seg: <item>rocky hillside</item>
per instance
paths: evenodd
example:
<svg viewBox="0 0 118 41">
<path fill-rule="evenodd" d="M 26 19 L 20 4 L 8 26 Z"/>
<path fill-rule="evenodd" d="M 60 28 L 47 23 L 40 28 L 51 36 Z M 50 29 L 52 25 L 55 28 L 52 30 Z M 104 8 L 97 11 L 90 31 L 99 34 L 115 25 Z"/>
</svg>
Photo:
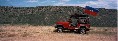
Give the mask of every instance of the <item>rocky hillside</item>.
<svg viewBox="0 0 118 41">
<path fill-rule="evenodd" d="M 70 17 L 68 16 L 75 13 L 82 14 L 83 12 L 83 8 L 78 6 L 44 6 L 30 7 L 14 7 L 10 6 L 12 7 L 8 6 L 0 6 L 0 24 L 24 24 L 39 25 L 51 25 L 55 24 L 56 21 L 65 21 Z M 109 27 L 116 27 L 117 25 L 117 10 L 116 9 L 112 9 L 98 8 L 99 10 L 98 16 L 94 17 L 90 15 L 90 20 L 91 26 L 99 26 L 104 27 L 102 26 Z"/>
</svg>

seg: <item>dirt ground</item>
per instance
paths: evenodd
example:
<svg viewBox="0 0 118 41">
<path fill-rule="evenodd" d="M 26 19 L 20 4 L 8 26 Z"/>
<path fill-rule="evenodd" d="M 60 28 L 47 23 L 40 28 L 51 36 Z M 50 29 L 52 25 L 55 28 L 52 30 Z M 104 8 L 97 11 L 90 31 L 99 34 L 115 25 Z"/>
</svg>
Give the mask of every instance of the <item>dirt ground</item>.
<svg viewBox="0 0 118 41">
<path fill-rule="evenodd" d="M 78 34 L 70 32 L 72 33 L 61 33 L 53 32 L 55 28 L 52 26 L 38 26 L 24 25 L 3 25 L 1 26 L 0 27 L 0 41 L 117 41 L 117 27 L 91 27 L 91 31 L 89 32 L 87 32 L 89 33 L 84 35 L 82 34 Z"/>
</svg>

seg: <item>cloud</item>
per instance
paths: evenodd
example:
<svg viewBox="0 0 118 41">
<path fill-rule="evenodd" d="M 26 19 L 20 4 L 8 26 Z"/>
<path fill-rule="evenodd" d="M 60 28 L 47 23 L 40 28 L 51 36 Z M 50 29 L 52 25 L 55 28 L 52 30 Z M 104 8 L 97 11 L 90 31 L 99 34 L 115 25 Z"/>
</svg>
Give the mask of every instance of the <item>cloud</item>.
<svg viewBox="0 0 118 41">
<path fill-rule="evenodd" d="M 66 5 L 65 4 L 64 2 L 59 2 L 54 4 L 56 6 Z"/>
<path fill-rule="evenodd" d="M 71 0 L 69 0 L 59 0 L 62 2 L 67 2 Z"/>
<path fill-rule="evenodd" d="M 46 0 L 41 2 L 39 3 L 46 3 L 50 1 L 48 0 Z"/>
<path fill-rule="evenodd" d="M 32 2 L 30 3 L 37 2 L 38 2 L 38 0 L 29 0 L 26 2 Z"/>
<path fill-rule="evenodd" d="M 39 5 L 41 2 L 41 4 L 44 3 L 42 4 L 46 3 L 44 4 L 49 3 L 54 3 L 58 1 L 50 0 L 45 0 L 40 2 L 39 1 Z"/>
<path fill-rule="evenodd" d="M 100 0 L 96 1 L 89 1 L 84 4 L 86 5 L 98 8 L 103 8 L 112 9 L 116 9 L 117 7 L 117 2 L 114 0 Z"/>
<path fill-rule="evenodd" d="M 46 3 L 48 1 L 43 1 L 45 2 L 39 2 L 42 3 Z"/>
<path fill-rule="evenodd" d="M 86 6 L 87 5 L 87 6 L 98 7 L 101 8 L 102 7 L 108 8 L 109 6 L 108 3 L 102 1 L 101 3 L 100 1 L 88 1 L 88 2 L 86 2 L 85 4 L 82 4 L 83 6 Z M 80 4 L 81 5 L 81 4 Z"/>
<path fill-rule="evenodd" d="M 117 1 L 115 0 L 102 0 L 92 1 L 88 1 L 79 3 L 79 2 L 75 4 L 70 4 L 72 3 L 69 4 L 65 3 L 71 0 L 63 0 L 63 1 L 56 4 L 56 5 L 61 6 L 82 6 L 80 7 L 90 6 L 96 8 L 102 8 L 113 9 L 117 9 Z"/>
<path fill-rule="evenodd" d="M 66 2 L 72 1 L 70 0 L 59 0 L 59 2 L 53 5 L 60 6 L 61 4 L 61 6 L 66 4 Z"/>
<path fill-rule="evenodd" d="M 57 2 L 55 1 L 50 1 L 53 2 Z"/>
</svg>

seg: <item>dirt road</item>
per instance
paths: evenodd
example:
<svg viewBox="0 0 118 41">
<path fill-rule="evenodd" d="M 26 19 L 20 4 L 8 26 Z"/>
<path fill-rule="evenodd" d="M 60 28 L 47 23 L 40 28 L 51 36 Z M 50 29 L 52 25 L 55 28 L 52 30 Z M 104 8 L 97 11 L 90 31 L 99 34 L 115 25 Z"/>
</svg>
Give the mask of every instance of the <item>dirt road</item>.
<svg viewBox="0 0 118 41">
<path fill-rule="evenodd" d="M 17 25 L 13 26 L 9 25 L 4 25 L 6 26 L 0 26 L 0 41 L 117 41 L 117 35 L 116 31 L 117 33 L 117 28 L 116 27 L 110 28 L 112 27 L 91 27 L 92 30 L 87 34 L 85 35 L 73 33 L 59 33 L 53 32 L 54 28 L 53 26 L 38 26 L 24 25 Z"/>
</svg>

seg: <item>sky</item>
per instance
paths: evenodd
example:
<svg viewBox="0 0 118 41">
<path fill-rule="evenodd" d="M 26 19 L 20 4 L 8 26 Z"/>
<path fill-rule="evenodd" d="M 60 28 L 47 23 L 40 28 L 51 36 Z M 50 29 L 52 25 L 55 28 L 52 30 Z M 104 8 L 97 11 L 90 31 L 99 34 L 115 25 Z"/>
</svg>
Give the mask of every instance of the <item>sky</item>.
<svg viewBox="0 0 118 41">
<path fill-rule="evenodd" d="M 102 8 L 113 9 L 117 9 L 117 0 L 0 0 L 0 6 L 10 6 L 23 7 L 30 7 L 43 6 L 79 6 L 83 7 L 88 6 L 96 8 Z"/>
</svg>

